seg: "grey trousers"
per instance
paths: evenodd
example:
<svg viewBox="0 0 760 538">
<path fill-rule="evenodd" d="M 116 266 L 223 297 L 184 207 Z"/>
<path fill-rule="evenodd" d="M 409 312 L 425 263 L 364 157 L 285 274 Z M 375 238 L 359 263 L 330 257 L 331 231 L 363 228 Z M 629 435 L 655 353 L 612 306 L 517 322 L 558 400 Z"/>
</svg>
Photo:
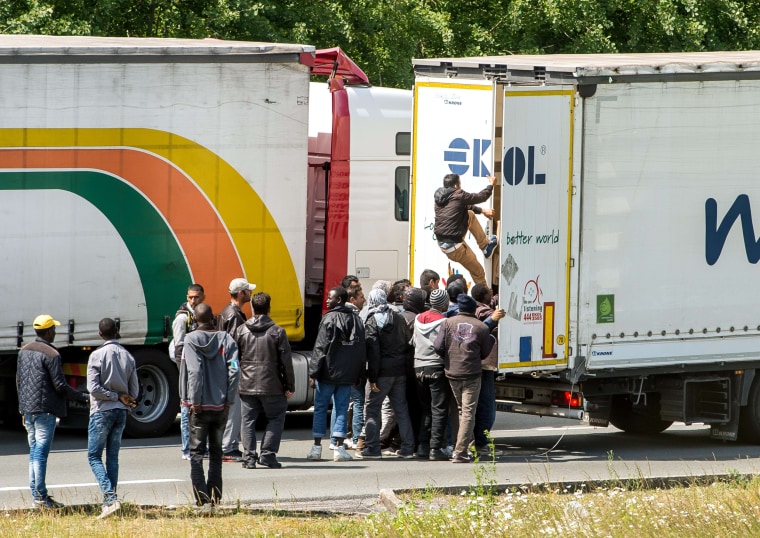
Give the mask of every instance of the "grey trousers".
<svg viewBox="0 0 760 538">
<path fill-rule="evenodd" d="M 259 415 L 264 414 L 268 421 L 261 442 L 259 456 L 269 458 L 275 456 L 279 450 L 287 408 L 287 399 L 284 395 L 264 395 L 260 396 L 246 395 L 239 395 L 242 402 L 242 439 L 244 450 L 244 457 L 245 461 L 251 461 L 256 453 L 257 442 L 255 429 L 256 421 Z"/>
<path fill-rule="evenodd" d="M 241 430 L 241 398 L 236 398 L 235 403 L 231 406 L 229 410 L 227 423 L 224 432 L 222 442 L 222 449 L 223 453 L 228 453 L 239 449 Z"/>
<path fill-rule="evenodd" d="M 383 401 L 387 395 L 399 426 L 399 430 L 402 440 L 402 444 L 399 451 L 403 454 L 412 454 L 414 450 L 414 432 L 409 414 L 406 396 L 406 376 L 394 376 L 392 377 L 379 377 L 377 381 L 379 392 L 373 392 L 367 387 L 365 409 L 366 451 L 371 454 L 380 454 L 380 446 L 381 410 Z"/>
<path fill-rule="evenodd" d="M 458 410 L 458 421 L 451 420 L 456 430 L 456 439 L 454 455 L 461 456 L 468 456 L 468 449 L 474 438 L 475 414 L 479 397 L 481 382 L 481 376 L 479 373 L 476 377 L 463 379 L 449 379 L 453 397 L 456 402 Z"/>
</svg>

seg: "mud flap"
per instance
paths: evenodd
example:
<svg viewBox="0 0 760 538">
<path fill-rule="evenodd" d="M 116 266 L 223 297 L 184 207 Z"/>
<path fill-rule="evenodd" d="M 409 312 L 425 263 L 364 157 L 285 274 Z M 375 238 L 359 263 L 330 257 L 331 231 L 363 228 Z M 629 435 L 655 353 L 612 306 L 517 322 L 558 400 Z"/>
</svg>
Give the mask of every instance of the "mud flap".
<svg viewBox="0 0 760 538">
<path fill-rule="evenodd" d="M 718 439 L 728 441 L 736 441 L 738 436 L 741 401 L 741 395 L 744 373 L 735 374 L 731 379 L 731 395 L 729 415 L 729 421 L 722 424 L 711 424 L 710 437 L 713 439 Z"/>
<path fill-rule="evenodd" d="M 599 427 L 608 427 L 611 411 L 611 396 L 602 396 L 600 397 L 595 397 L 590 399 L 586 396 L 586 411 L 589 423 L 589 425 Z"/>
</svg>

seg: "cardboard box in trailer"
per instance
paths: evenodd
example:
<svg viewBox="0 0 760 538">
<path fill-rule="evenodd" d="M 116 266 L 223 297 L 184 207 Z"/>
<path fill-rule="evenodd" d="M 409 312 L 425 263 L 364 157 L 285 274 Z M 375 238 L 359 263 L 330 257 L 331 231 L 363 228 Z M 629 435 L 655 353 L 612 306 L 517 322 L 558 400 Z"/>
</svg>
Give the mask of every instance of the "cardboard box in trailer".
<svg viewBox="0 0 760 538">
<path fill-rule="evenodd" d="M 754 283 L 758 276 L 760 215 L 760 151 L 760 52 L 717 52 L 713 53 L 518 56 L 413 60 L 416 73 L 413 172 L 413 190 L 429 199 L 416 201 L 412 232 L 415 269 L 434 264 L 417 253 L 435 247 L 428 225 L 434 204 L 426 192 L 439 185 L 444 173 L 463 171 L 467 190 L 484 165 L 500 177 L 496 198 L 500 247 L 493 277 L 506 318 L 499 323 L 497 396 L 500 410 L 587 419 L 594 425 L 613 425 L 627 432 L 655 434 L 675 421 L 710 424 L 713 437 L 760 442 L 760 289 Z M 451 111 L 465 107 L 476 86 L 493 98 L 481 111 L 449 122 L 422 114 L 433 100 L 449 99 Z M 434 138 L 420 135 L 434 128 L 444 131 Z M 451 146 L 458 137 L 469 143 L 469 148 Z M 457 133 L 472 130 L 478 134 L 461 138 Z"/>
<path fill-rule="evenodd" d="M 7 415 L 16 414 L 14 377 L 16 349 L 35 338 L 31 323 L 39 313 L 48 313 L 63 322 L 57 338 L 64 360 L 64 374 L 83 390 L 88 352 L 100 343 L 98 321 L 106 316 L 118 319 L 122 341 L 137 358 L 141 388 L 140 403 L 129 419 L 128 432 L 136 436 L 161 433 L 174 421 L 178 410 L 177 369 L 165 352 L 172 321 L 190 282 L 203 284 L 208 301 L 217 313 L 230 299 L 226 289 L 231 278 L 244 277 L 272 296 L 272 316 L 295 341 L 304 337 L 303 296 L 308 150 L 308 104 L 310 68 L 315 53 L 312 46 L 199 40 L 24 36 L 0 36 L 0 255 L 0 292 L 4 305 L 0 321 L 0 400 Z M 303 370 L 304 384 L 296 398 L 307 402 L 306 358 L 299 354 L 297 372 Z"/>
</svg>

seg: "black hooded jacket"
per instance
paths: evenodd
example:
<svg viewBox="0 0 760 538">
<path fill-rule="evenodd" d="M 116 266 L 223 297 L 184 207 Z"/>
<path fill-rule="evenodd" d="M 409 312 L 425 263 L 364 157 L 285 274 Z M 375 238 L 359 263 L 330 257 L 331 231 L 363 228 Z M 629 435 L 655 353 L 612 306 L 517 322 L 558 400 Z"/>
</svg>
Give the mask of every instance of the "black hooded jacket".
<svg viewBox="0 0 760 538">
<path fill-rule="evenodd" d="M 342 305 L 334 308 L 326 313 L 321 320 L 314 348 L 314 352 L 309 364 L 309 377 L 323 382 L 341 385 L 353 385 L 358 383 L 364 374 L 366 361 L 366 344 L 364 327 L 355 309 Z"/>
<path fill-rule="evenodd" d="M 365 324 L 367 333 L 368 355 L 368 381 L 377 382 L 378 377 L 406 376 L 406 367 L 413 362 L 413 348 L 410 343 L 412 332 L 402 315 L 389 308 L 386 312 L 385 322 L 382 327 L 378 327 L 377 314 L 370 314 Z"/>
<path fill-rule="evenodd" d="M 469 193 L 460 188 L 456 189 L 450 187 L 437 189 L 434 195 L 435 203 L 435 216 L 434 231 L 436 238 L 439 242 L 456 243 L 462 242 L 468 230 L 469 215 L 468 210 L 473 210 L 477 215 L 483 211 L 474 204 L 483 203 L 491 197 L 493 186 L 489 185 L 478 193 Z"/>
</svg>

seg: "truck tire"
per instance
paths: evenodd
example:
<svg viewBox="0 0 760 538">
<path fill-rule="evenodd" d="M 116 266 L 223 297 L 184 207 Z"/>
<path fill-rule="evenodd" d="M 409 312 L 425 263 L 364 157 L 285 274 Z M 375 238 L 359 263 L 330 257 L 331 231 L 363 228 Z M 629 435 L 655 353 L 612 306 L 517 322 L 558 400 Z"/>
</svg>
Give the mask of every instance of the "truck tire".
<svg viewBox="0 0 760 538">
<path fill-rule="evenodd" d="M 613 396 L 611 403 L 611 410 L 610 423 L 617 428 L 629 434 L 648 435 L 660 433 L 672 425 L 673 421 L 662 420 L 659 416 L 659 394 L 647 394 L 647 405 L 633 405 L 634 399 L 629 395 Z"/>
<path fill-rule="evenodd" d="M 164 352 L 153 349 L 135 351 L 134 355 L 137 365 L 137 370 L 140 389 L 137 406 L 130 414 L 127 421 L 125 432 L 129 437 L 153 437 L 162 435 L 170 428 L 176 419 L 179 409 L 179 394 L 178 371 L 176 366 Z"/>
<path fill-rule="evenodd" d="M 741 441 L 754 444 L 760 444 L 760 377 L 756 376 L 752 384 L 748 398 L 747 405 L 740 408 L 738 436 Z"/>
</svg>

